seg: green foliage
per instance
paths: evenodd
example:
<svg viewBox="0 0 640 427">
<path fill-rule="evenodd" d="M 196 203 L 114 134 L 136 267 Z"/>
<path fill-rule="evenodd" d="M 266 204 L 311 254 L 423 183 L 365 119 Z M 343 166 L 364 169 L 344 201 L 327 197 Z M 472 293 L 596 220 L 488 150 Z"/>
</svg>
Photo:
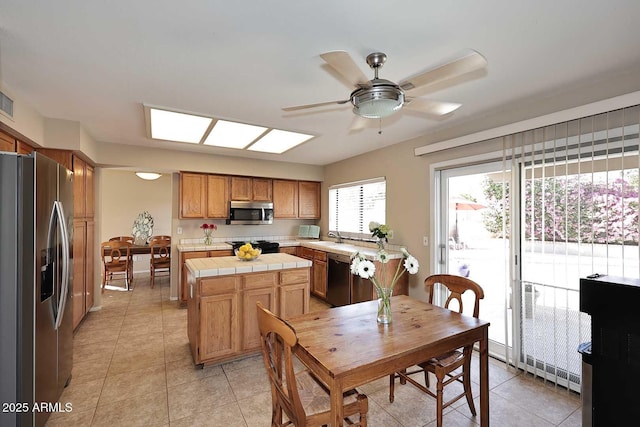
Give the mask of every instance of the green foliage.
<svg viewBox="0 0 640 427">
<path fill-rule="evenodd" d="M 487 231 L 497 237 L 502 236 L 503 230 L 507 230 L 507 236 L 510 226 L 509 205 L 510 201 L 509 192 L 509 183 L 494 182 L 486 176 L 482 184 L 483 188 L 483 192 L 486 202 L 486 208 L 483 213 L 483 223 Z"/>
<path fill-rule="evenodd" d="M 615 179 L 604 179 L 599 182 L 594 182 L 591 176 L 581 178 L 577 176 L 539 178 L 527 179 L 524 184 L 523 199 L 525 201 L 523 231 L 526 239 L 591 243 L 613 243 L 638 244 L 639 237 L 638 232 L 639 217 L 638 200 L 639 177 L 637 170 L 627 171 Z M 509 226 L 509 184 L 496 182 L 486 178 L 483 182 L 483 191 L 487 207 L 483 214 L 483 222 L 487 230 L 496 236 L 501 236 L 505 229 L 508 236 Z"/>
</svg>

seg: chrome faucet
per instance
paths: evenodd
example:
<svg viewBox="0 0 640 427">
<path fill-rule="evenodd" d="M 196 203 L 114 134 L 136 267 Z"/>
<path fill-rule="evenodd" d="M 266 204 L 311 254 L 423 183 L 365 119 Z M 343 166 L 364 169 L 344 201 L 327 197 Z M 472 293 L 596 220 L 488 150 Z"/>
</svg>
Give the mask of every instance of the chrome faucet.
<svg viewBox="0 0 640 427">
<path fill-rule="evenodd" d="M 343 243 L 343 239 L 339 231 L 334 232 L 336 233 L 330 231 L 329 233 L 328 231 L 328 237 L 338 238 L 337 239 L 337 243 Z"/>
</svg>

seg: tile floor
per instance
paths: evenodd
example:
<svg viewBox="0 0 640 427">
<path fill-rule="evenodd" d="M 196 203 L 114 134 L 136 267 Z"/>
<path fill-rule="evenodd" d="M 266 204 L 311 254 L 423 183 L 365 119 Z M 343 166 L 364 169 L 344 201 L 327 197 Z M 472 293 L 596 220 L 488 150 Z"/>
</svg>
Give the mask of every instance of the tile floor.
<svg viewBox="0 0 640 427">
<path fill-rule="evenodd" d="M 226 426 L 269 426 L 271 398 L 269 387 L 260 355 L 225 364 L 196 369 L 191 359 L 186 331 L 186 309 L 179 308 L 176 301 L 169 301 L 168 278 L 157 280 L 155 289 L 150 289 L 147 275 L 135 277 L 133 290 L 129 292 L 108 290 L 104 293 L 102 310 L 88 314 L 74 335 L 74 363 L 72 380 L 59 401 L 72 403 L 72 412 L 52 414 L 46 426 Z M 552 387 L 492 360 L 490 364 L 490 419 L 493 426 L 581 426 L 581 409 L 579 396 Z M 384 378 L 359 388 L 369 396 L 369 426 L 435 426 L 435 400 L 408 385 L 396 387 L 395 403 L 388 402 L 388 380 Z M 444 426 L 474 426 L 480 421 L 472 416 L 463 398 L 445 412 Z M 323 309 L 323 303 L 315 300 L 311 309 Z M 478 396 L 476 371 L 474 378 L 474 396 Z M 477 372 L 477 362 L 473 366 Z"/>
</svg>

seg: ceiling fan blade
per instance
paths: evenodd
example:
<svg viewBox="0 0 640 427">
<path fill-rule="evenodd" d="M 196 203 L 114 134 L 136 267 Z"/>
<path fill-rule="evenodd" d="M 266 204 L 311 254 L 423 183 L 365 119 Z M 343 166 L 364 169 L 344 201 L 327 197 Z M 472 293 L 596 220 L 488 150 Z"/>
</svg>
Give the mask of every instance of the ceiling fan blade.
<svg viewBox="0 0 640 427">
<path fill-rule="evenodd" d="M 437 67 L 418 75 L 401 82 L 399 85 L 402 89 L 408 91 L 417 88 L 437 83 L 463 75 L 486 67 L 487 63 L 486 59 L 479 53 L 472 50 L 469 54 L 445 64 Z"/>
<path fill-rule="evenodd" d="M 320 54 L 320 56 L 323 60 L 354 86 L 367 85 L 369 84 L 369 80 L 347 52 L 345 51 L 334 51 Z"/>
<path fill-rule="evenodd" d="M 339 105 L 344 104 L 351 101 L 348 98 L 347 100 L 333 101 L 318 103 L 298 106 L 290 107 L 285 107 L 281 109 L 284 111 L 294 111 L 312 108 L 329 105 Z"/>
<path fill-rule="evenodd" d="M 349 129 L 351 131 L 357 131 L 362 129 L 365 128 L 369 119 L 356 115 L 355 114 Z"/>
<path fill-rule="evenodd" d="M 421 98 L 413 98 L 407 101 L 406 101 L 403 107 L 409 110 L 420 112 L 435 116 L 441 116 L 452 112 L 459 108 L 462 104 L 430 100 Z"/>
</svg>

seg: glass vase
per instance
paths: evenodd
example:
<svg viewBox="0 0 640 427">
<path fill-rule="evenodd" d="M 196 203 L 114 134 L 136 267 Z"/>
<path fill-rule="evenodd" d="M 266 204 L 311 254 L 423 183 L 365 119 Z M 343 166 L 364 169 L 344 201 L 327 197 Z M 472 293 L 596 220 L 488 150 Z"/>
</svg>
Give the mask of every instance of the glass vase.
<svg viewBox="0 0 640 427">
<path fill-rule="evenodd" d="M 210 234 L 205 233 L 204 243 L 207 247 L 208 246 L 212 244 L 212 239 Z"/>
<path fill-rule="evenodd" d="M 391 288 L 377 287 L 376 290 L 378 297 L 378 301 L 377 322 L 383 324 L 388 324 L 392 322 L 391 299 L 393 291 Z"/>
<path fill-rule="evenodd" d="M 377 247 L 378 245 L 378 250 L 384 250 L 385 248 L 385 243 L 384 239 L 379 239 L 376 241 Z"/>
</svg>

